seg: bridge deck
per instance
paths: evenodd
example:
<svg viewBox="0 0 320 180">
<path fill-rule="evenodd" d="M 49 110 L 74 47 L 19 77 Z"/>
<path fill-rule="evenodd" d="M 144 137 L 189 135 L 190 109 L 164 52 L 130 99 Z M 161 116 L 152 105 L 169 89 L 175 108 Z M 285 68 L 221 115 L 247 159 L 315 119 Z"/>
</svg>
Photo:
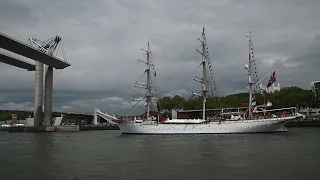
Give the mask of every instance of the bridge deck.
<svg viewBox="0 0 320 180">
<path fill-rule="evenodd" d="M 11 65 L 17 67 L 28 70 L 29 71 L 35 71 L 35 65 L 27 62 L 23 60 L 18 59 L 8 55 L 4 54 L 0 52 L 0 62 L 4 62 L 3 63 Z"/>
<path fill-rule="evenodd" d="M 2 48 L 20 55 L 23 56 L 27 57 L 34 60 L 53 67 L 57 69 L 63 69 L 71 65 L 67 62 L 44 53 L 32 47 L 27 44 L 20 41 L 14 39 L 0 32 L 0 48 Z"/>
</svg>

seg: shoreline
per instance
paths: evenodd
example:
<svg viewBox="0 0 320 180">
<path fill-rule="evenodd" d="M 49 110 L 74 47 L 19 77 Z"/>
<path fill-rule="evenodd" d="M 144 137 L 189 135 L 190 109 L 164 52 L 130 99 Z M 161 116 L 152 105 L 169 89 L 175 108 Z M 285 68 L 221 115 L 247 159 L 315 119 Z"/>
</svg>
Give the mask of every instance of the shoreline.
<svg viewBox="0 0 320 180">
<path fill-rule="evenodd" d="M 320 120 L 294 120 L 296 121 L 291 121 L 285 124 L 287 125 L 284 126 L 289 127 L 320 127 Z"/>
</svg>

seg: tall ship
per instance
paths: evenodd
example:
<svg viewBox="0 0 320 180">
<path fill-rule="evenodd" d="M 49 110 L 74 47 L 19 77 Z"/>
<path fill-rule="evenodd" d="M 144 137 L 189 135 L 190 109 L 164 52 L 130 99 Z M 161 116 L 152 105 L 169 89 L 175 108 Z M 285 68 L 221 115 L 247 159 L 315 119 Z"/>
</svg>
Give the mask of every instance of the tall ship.
<svg viewBox="0 0 320 180">
<path fill-rule="evenodd" d="M 207 60 L 208 53 L 205 49 L 206 43 L 205 32 L 203 27 L 202 36 L 202 40 L 199 39 L 202 47 L 202 51 L 198 51 L 202 57 L 201 68 L 202 66 L 202 73 L 201 77 L 197 76 L 193 79 L 201 84 L 201 93 L 192 93 L 192 95 L 201 97 L 202 101 L 202 118 L 196 119 L 160 119 L 159 116 L 151 116 L 150 109 L 153 103 L 152 91 L 157 88 L 153 84 L 151 71 L 154 66 L 153 62 L 150 59 L 151 53 L 149 42 L 146 52 L 147 57 L 145 62 L 143 61 L 146 65 L 146 83 L 137 82 L 135 85 L 146 90 L 146 96 L 138 101 L 146 101 L 146 118 L 121 119 L 102 112 L 96 108 L 94 112 L 94 122 L 97 122 L 97 117 L 99 116 L 109 121 L 110 123 L 117 124 L 123 134 L 218 134 L 241 133 L 252 133 L 275 132 L 285 132 L 289 131 L 285 128 L 285 123 L 290 120 L 301 117 L 302 115 L 298 113 L 296 107 L 292 107 L 277 109 L 270 109 L 273 103 L 269 102 L 263 105 L 256 105 L 253 99 L 254 88 L 265 78 L 272 72 L 268 74 L 258 82 L 253 82 L 253 73 L 252 42 L 251 33 L 247 35 L 249 42 L 249 60 L 245 67 L 248 73 L 249 95 L 249 107 L 245 114 L 239 112 L 230 116 L 224 116 L 226 112 L 221 108 L 220 118 L 210 118 L 206 116 L 206 103 L 209 92 L 209 82 L 210 78 L 207 73 L 208 65 L 211 66 Z M 275 82 L 275 73 L 274 71 L 268 83 L 271 84 Z"/>
</svg>

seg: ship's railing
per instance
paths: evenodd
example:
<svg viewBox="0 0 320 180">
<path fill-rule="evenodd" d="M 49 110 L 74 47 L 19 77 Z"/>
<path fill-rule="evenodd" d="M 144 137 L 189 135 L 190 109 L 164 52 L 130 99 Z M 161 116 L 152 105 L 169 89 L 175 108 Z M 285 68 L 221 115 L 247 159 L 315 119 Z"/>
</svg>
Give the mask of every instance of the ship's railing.
<svg viewBox="0 0 320 180">
<path fill-rule="evenodd" d="M 296 107 L 290 107 L 274 109 L 264 109 L 264 107 L 257 107 L 260 109 L 253 110 L 252 113 L 252 118 L 257 119 L 264 119 L 281 117 L 294 116 L 298 113 L 298 111 Z M 237 110 L 239 111 L 224 111 L 226 110 L 222 108 L 220 112 L 214 116 L 208 118 L 211 118 L 217 120 L 219 120 L 219 118 L 224 119 L 232 120 L 236 120 L 238 119 L 232 119 L 232 116 L 242 117 L 238 120 L 245 119 L 248 119 L 248 117 L 246 117 L 248 114 L 249 109 L 247 109 L 244 111 L 240 111 L 240 109 Z M 221 117 L 215 117 L 217 116 L 217 115 Z"/>
<path fill-rule="evenodd" d="M 289 107 L 285 108 L 274 109 L 259 111 L 254 111 L 257 112 L 265 112 L 278 111 L 291 110 L 295 110 L 293 111 L 297 112 L 297 108 L 295 107 Z"/>
<path fill-rule="evenodd" d="M 266 119 L 271 118 L 284 117 L 295 116 L 297 113 L 297 108 L 295 107 L 288 107 L 286 108 L 270 109 L 256 110 L 252 111 L 252 114 L 255 119 Z"/>
</svg>

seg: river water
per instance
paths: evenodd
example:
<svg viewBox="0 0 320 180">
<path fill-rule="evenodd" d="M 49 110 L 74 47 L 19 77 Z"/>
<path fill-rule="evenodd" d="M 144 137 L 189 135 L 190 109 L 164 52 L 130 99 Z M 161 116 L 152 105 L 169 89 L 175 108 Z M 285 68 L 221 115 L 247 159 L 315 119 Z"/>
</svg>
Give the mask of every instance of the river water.
<svg viewBox="0 0 320 180">
<path fill-rule="evenodd" d="M 53 179 L 62 180 L 102 180 L 106 179 L 129 180 L 133 179 L 138 180 L 189 180 L 223 179 L 227 180 L 240 179 L 265 180 L 283 180 L 287 179 L 294 180 L 320 180 L 320 128 L 290 128 L 288 133 L 269 134 L 218 135 L 156 136 L 122 135 L 117 131 L 96 131 L 60 133 L 16 133 L 0 132 L 0 180 L 49 180 Z"/>
</svg>

